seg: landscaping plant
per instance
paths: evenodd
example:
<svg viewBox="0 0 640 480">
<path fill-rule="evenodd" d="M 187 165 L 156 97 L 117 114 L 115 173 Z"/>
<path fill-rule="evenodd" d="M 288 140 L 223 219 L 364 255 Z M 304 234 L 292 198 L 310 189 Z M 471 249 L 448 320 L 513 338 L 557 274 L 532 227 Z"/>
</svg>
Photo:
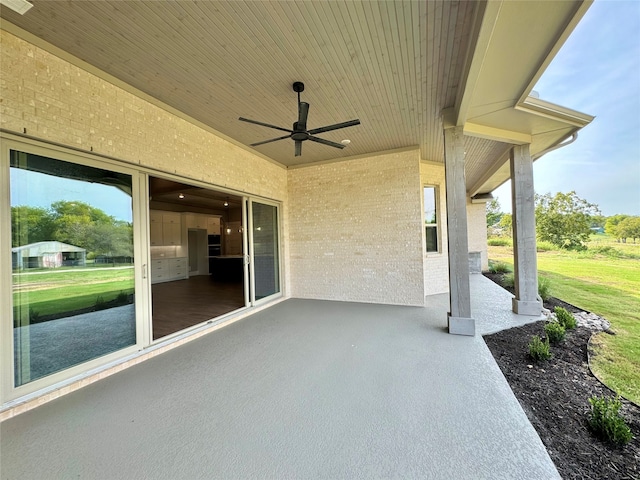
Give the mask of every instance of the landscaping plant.
<svg viewBox="0 0 640 480">
<path fill-rule="evenodd" d="M 561 325 L 566 329 L 575 329 L 577 325 L 577 322 L 573 314 L 569 312 L 569 311 L 562 307 L 557 306 L 554 310 L 554 314 L 556 315 L 557 322 Z"/>
<path fill-rule="evenodd" d="M 556 343 L 564 340 L 566 335 L 566 331 L 564 326 L 558 322 L 554 321 L 547 323 L 544 328 L 547 339 L 552 343 Z"/>
<path fill-rule="evenodd" d="M 618 413 L 621 406 L 620 398 L 616 398 L 598 397 L 594 396 L 588 400 L 591 405 L 591 409 L 589 419 L 589 424 L 592 430 L 598 437 L 609 441 L 618 445 L 623 445 L 629 442 L 632 438 L 632 434 L 630 429 L 623 417 Z"/>
<path fill-rule="evenodd" d="M 538 279 L 538 293 L 541 299 L 544 301 L 548 300 L 550 296 L 550 283 L 549 279 L 545 277 L 539 276 Z"/>
<path fill-rule="evenodd" d="M 548 338 L 543 342 L 538 335 L 534 335 L 529 345 L 529 355 L 535 362 L 544 361 L 550 359 L 552 355 L 550 351 L 549 339 Z"/>
<path fill-rule="evenodd" d="M 501 274 L 510 272 L 511 268 L 510 265 L 504 262 L 489 262 L 489 272 L 493 274 Z"/>
</svg>

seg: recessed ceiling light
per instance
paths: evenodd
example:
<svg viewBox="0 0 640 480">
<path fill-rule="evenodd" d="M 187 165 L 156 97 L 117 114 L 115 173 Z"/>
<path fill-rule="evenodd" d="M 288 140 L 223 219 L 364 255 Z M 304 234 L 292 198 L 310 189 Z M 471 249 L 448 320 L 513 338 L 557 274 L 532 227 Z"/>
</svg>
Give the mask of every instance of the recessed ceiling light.
<svg viewBox="0 0 640 480">
<path fill-rule="evenodd" d="M 182 199 L 186 197 L 185 196 L 183 193 L 180 193 L 178 196 L 178 198 Z"/>
<path fill-rule="evenodd" d="M 29 9 L 33 7 L 33 4 L 25 0 L 0 0 L 0 4 L 9 8 L 19 14 L 24 15 Z"/>
<path fill-rule="evenodd" d="M 348 139 L 345 139 L 340 142 L 344 145 L 345 145 L 345 146 L 350 144 L 352 142 Z"/>
</svg>

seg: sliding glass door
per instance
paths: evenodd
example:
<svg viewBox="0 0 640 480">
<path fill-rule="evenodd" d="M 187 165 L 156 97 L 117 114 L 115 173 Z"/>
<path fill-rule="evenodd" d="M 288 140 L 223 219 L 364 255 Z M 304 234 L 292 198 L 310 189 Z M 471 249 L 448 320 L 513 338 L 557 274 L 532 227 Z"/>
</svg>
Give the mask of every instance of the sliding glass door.
<svg viewBox="0 0 640 480">
<path fill-rule="evenodd" d="M 9 150 L 9 173 L 11 220 L 11 266 L 13 365 L 13 385 L 17 387 L 136 344 L 136 329 L 134 272 L 133 206 L 132 202 L 133 174 L 58 159 L 17 150 Z"/>
<path fill-rule="evenodd" d="M 251 223 L 249 243 L 251 247 L 252 263 L 252 302 L 280 293 L 279 225 L 277 206 L 254 201 L 249 204 Z"/>
</svg>

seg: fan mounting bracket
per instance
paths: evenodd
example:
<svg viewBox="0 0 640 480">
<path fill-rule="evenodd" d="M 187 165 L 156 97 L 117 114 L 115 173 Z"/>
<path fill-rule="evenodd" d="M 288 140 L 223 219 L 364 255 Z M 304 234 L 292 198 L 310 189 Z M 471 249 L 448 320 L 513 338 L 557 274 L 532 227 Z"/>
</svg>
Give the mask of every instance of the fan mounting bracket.
<svg viewBox="0 0 640 480">
<path fill-rule="evenodd" d="M 303 92 L 305 87 L 303 82 L 302 82 L 297 81 L 293 83 L 293 90 L 298 93 Z"/>
</svg>

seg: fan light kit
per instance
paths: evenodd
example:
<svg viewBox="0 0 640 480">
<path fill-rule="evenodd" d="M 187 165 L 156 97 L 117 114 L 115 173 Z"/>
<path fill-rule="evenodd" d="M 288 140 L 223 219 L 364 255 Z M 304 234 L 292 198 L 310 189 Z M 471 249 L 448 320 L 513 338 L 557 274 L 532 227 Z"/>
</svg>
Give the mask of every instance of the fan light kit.
<svg viewBox="0 0 640 480">
<path fill-rule="evenodd" d="M 300 93 L 305 90 L 303 82 L 294 82 L 293 89 L 298 95 L 298 121 L 294 122 L 292 130 L 269 124 L 241 117 L 238 120 L 271 128 L 290 133 L 287 135 L 272 139 L 251 144 L 252 147 L 290 138 L 295 141 L 295 156 L 300 156 L 302 153 L 302 142 L 308 140 L 318 143 L 336 148 L 343 149 L 350 141 L 342 141 L 342 143 L 338 143 L 314 136 L 317 134 L 349 127 L 359 125 L 360 123 L 359 119 L 352 120 L 345 122 L 318 128 L 307 130 L 307 121 L 309 110 L 309 104 L 305 102 L 300 102 Z"/>
</svg>

